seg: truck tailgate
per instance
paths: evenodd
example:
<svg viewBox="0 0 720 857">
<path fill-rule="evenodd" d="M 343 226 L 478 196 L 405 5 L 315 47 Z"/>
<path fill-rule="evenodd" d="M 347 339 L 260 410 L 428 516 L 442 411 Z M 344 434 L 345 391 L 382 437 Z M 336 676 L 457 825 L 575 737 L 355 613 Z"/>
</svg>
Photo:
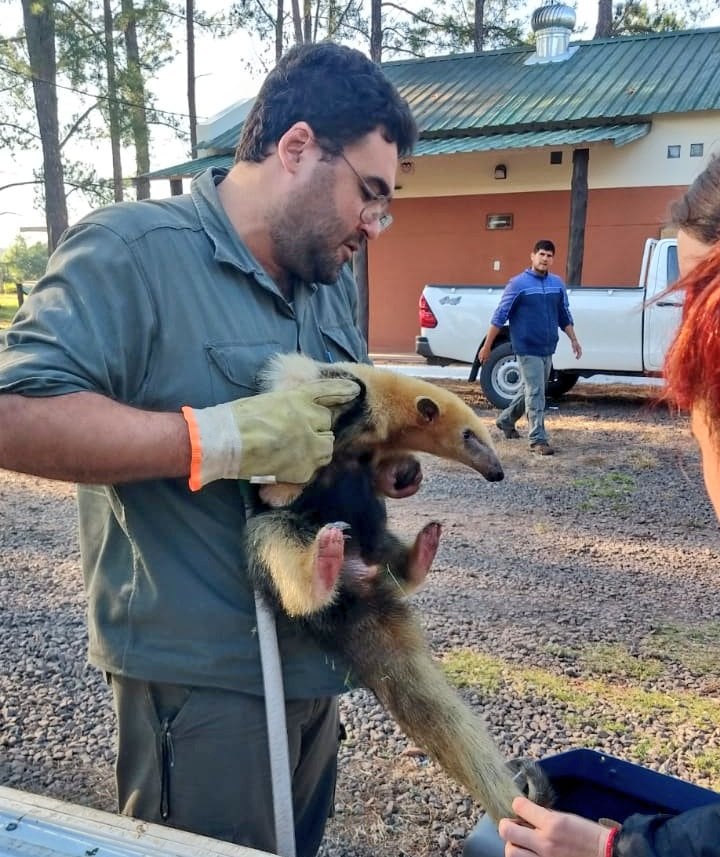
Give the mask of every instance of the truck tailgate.
<svg viewBox="0 0 720 857">
<path fill-rule="evenodd" d="M 425 287 L 423 294 L 438 322 L 435 328 L 421 328 L 421 335 L 426 336 L 433 355 L 462 362 L 472 363 L 487 329 L 491 317 L 503 290 L 503 286 L 474 286 L 470 287 L 432 285 Z"/>
</svg>

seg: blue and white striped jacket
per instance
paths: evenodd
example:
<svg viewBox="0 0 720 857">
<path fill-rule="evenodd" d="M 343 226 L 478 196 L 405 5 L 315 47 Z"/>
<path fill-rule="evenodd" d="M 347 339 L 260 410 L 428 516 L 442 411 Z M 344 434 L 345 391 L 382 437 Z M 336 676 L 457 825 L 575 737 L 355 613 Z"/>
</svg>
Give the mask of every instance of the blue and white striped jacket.
<svg viewBox="0 0 720 857">
<path fill-rule="evenodd" d="M 548 356 L 554 353 L 559 337 L 558 331 L 574 323 L 570 312 L 567 293 L 563 281 L 555 274 L 540 275 L 529 268 L 510 280 L 503 292 L 500 302 L 491 319 L 491 324 L 500 328 L 509 322 L 511 340 L 515 354 L 541 356 Z"/>
</svg>

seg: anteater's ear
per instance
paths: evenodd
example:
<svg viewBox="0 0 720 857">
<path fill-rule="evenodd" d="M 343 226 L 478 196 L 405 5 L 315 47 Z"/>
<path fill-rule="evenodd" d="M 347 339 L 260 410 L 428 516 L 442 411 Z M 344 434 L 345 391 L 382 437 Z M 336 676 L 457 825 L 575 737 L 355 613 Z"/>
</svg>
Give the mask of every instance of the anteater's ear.
<svg viewBox="0 0 720 857">
<path fill-rule="evenodd" d="M 432 399 L 425 397 L 418 397 L 416 400 L 416 406 L 418 414 L 423 422 L 430 423 L 438 417 L 439 413 L 438 405 Z"/>
</svg>

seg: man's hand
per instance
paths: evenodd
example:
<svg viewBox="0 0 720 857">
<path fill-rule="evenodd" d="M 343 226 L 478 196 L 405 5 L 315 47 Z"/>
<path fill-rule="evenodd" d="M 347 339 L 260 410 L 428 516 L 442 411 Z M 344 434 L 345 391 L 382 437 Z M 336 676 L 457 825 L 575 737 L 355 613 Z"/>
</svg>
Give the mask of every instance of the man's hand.
<svg viewBox="0 0 720 857">
<path fill-rule="evenodd" d="M 485 362 L 490 356 L 492 348 L 491 344 L 486 340 L 478 352 L 478 359 L 481 364 Z"/>
<path fill-rule="evenodd" d="M 579 360 L 582 355 L 582 347 L 577 339 L 571 340 L 571 345 L 575 358 Z"/>
<path fill-rule="evenodd" d="M 192 457 L 189 485 L 192 490 L 198 490 L 210 482 L 223 478 L 243 479 L 260 478 L 265 480 L 301 484 L 308 482 L 316 471 L 331 461 L 334 438 L 332 427 L 333 414 L 331 408 L 348 404 L 360 393 L 359 384 L 347 379 L 332 378 L 309 382 L 289 391 L 265 393 L 202 409 L 184 407 L 182 411 L 189 428 Z"/>
</svg>

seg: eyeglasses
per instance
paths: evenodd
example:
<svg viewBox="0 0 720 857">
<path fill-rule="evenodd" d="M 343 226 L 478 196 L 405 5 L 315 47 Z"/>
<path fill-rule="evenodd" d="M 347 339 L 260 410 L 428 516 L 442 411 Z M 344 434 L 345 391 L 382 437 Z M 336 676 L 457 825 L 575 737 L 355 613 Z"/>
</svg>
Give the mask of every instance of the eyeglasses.
<svg viewBox="0 0 720 857">
<path fill-rule="evenodd" d="M 374 191 L 341 151 L 339 155 L 356 176 L 366 198 L 370 200 L 362 209 L 360 213 L 360 220 L 365 225 L 371 226 L 377 224 L 381 233 L 387 230 L 392 224 L 393 218 L 389 211 L 390 199 L 382 194 L 378 194 Z"/>
</svg>

